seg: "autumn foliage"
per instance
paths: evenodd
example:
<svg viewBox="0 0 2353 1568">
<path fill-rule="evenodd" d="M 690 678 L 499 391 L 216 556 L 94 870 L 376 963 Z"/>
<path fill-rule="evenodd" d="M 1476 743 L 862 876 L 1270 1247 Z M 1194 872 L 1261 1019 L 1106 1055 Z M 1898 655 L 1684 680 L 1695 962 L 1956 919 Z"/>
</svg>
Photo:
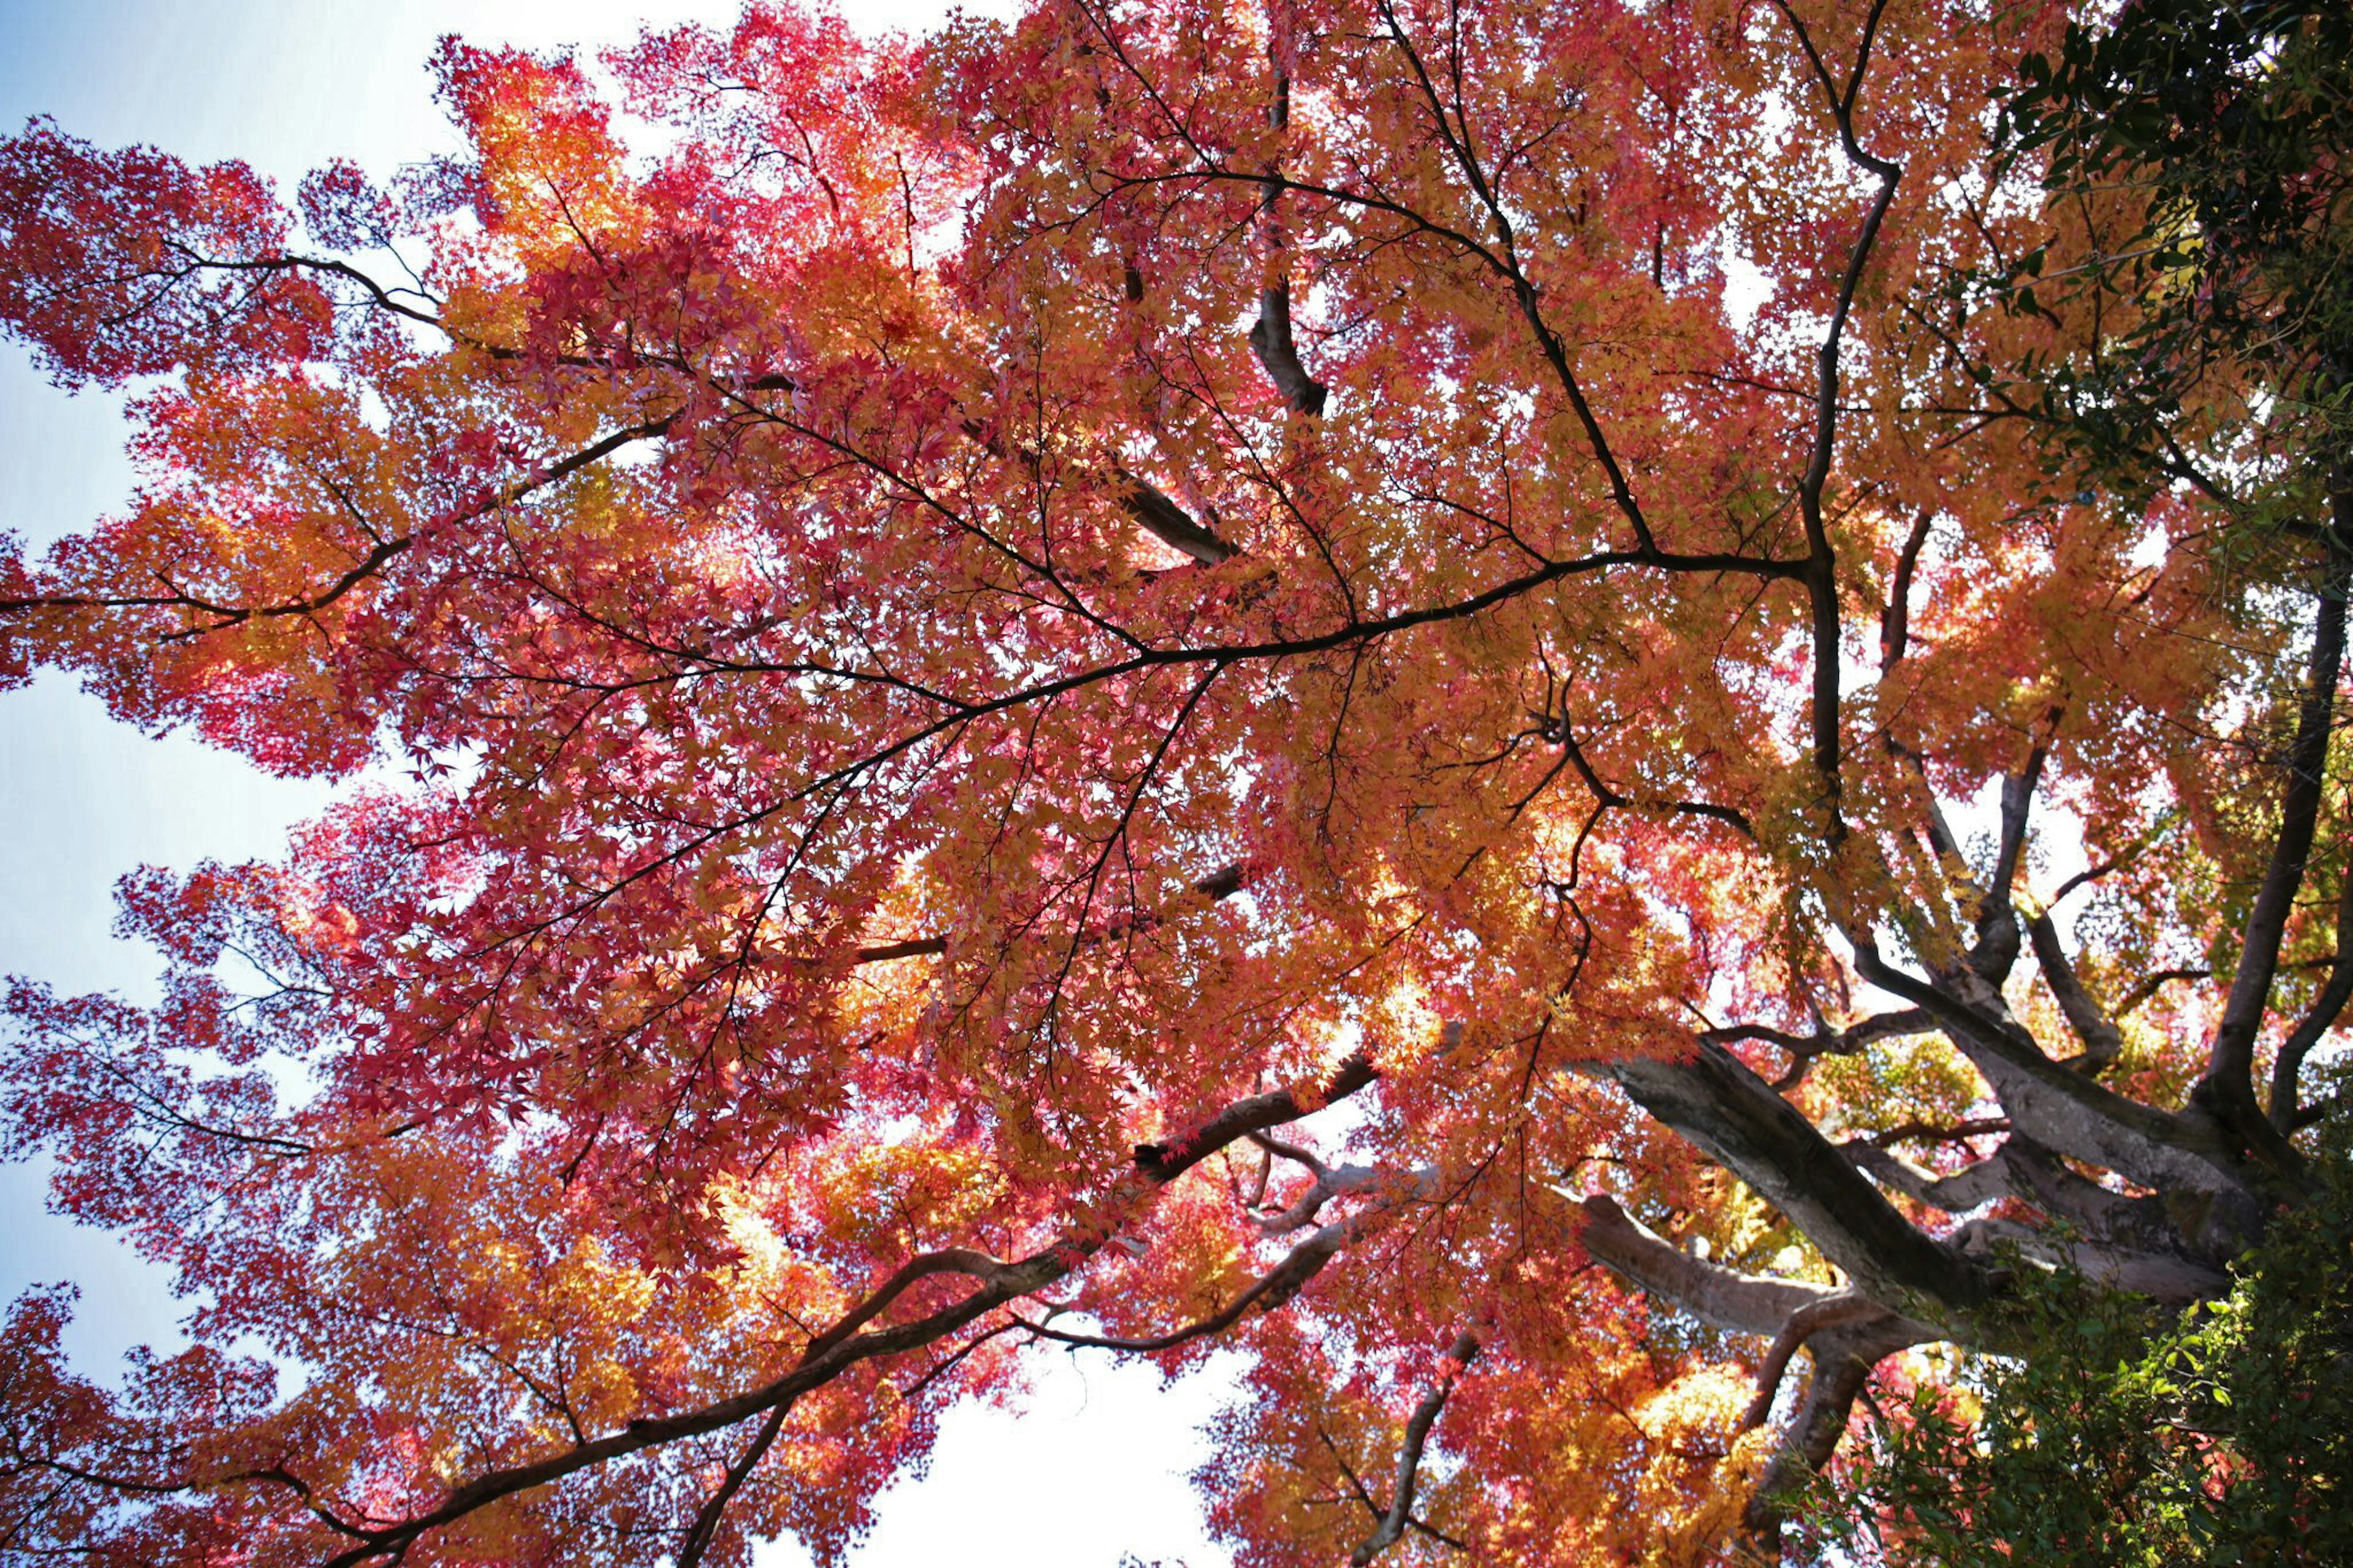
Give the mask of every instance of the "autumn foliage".
<svg viewBox="0 0 2353 1568">
<path fill-rule="evenodd" d="M 71 669 L 131 723 L 189 727 L 270 770 L 346 781 L 278 861 L 134 878 L 122 908 L 169 967 L 158 1008 L 16 986 L 1 1127 L 58 1160 L 57 1201 L 178 1271 L 197 1346 L 106 1387 L 60 1358 L 66 1293 L 25 1298 L 0 1342 L 0 1554 L 78 1549 L 104 1563 L 737 1563 L 781 1531 L 834 1554 L 963 1394 L 1013 1387 L 1034 1355 L 1249 1356 L 1202 1484 L 1240 1563 L 1697 1562 L 1776 1528 L 1776 1496 L 1836 1451 L 1867 1378 L 1934 1379 L 1916 1345 L 2001 1346 L 2014 1271 L 2052 1262 L 2175 1306 L 2206 1299 L 2301 1182 L 2299 1070 L 2353 987 L 2333 718 L 2353 501 L 2297 454 L 2253 375 L 2219 360 L 2163 424 L 2185 470 L 2079 478 L 2043 405 L 1989 368 L 2088 352 L 2158 303 L 2094 289 L 2004 309 L 1955 280 L 2066 265 L 2141 215 L 2129 187 L 2055 204 L 1999 146 L 1991 95 L 2067 24 L 2064 9 L 1925 0 L 1037 2 L 1021 19 L 875 42 L 828 15 L 754 3 L 733 32 L 663 31 L 599 62 L 445 45 L 433 66 L 468 153 L 379 182 L 336 165 L 283 194 L 246 169 L 94 147 L 38 121 L 0 149 L 0 317 L 60 384 L 136 388 L 137 500 L 43 557 L 0 562 L 0 670 Z"/>
</svg>

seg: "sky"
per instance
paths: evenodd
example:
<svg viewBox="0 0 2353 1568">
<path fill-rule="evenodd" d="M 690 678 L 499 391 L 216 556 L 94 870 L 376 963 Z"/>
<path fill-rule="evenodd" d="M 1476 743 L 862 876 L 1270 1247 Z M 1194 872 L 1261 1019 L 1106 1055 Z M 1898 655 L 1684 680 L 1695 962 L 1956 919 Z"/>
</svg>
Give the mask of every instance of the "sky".
<svg viewBox="0 0 2353 1568">
<path fill-rule="evenodd" d="M 289 190 L 310 166 L 347 156 L 378 176 L 457 144 L 432 101 L 425 61 L 441 34 L 533 47 L 626 42 L 641 21 L 724 23 L 737 0 L 0 0 L 0 126 L 10 132 L 36 114 L 100 145 L 146 142 L 198 163 L 241 157 Z M 48 676 L 0 700 L 0 969 L 59 989 L 152 998 L 156 965 L 145 949 L 111 936 L 113 881 L 137 867 L 267 857 L 330 796 L 323 784 L 271 779 L 183 735 L 153 740 L 115 723 L 69 680 Z M 1087 1354 L 1045 1358 L 1020 1415 L 975 1404 L 949 1413 L 928 1476 L 892 1488 L 852 1568 L 929 1568 L 944 1561 L 990 1562 L 996 1542 L 1029 1568 L 1114 1568 L 1127 1555 L 1170 1568 L 1217 1568 L 1229 1559 L 1208 1541 L 1185 1475 L 1207 1455 L 1198 1433 L 1229 1384 L 1211 1373 L 1165 1388 L 1155 1372 Z M 0 345 L 0 527 L 39 547 L 122 506 L 131 488 L 120 397 L 87 391 L 70 397 L 47 385 L 15 345 Z M 133 1344 L 173 1348 L 187 1303 L 171 1298 L 167 1280 L 107 1236 L 71 1227 L 44 1211 L 41 1167 L 0 1165 L 0 1300 L 34 1283 L 69 1278 L 83 1289 L 69 1346 L 85 1374 L 105 1378 Z M 921 27 L 944 8 L 923 0 L 843 0 L 850 21 L 871 30 Z M 762 1553 L 762 1568 L 793 1568 L 807 1557 L 786 1544 Z"/>
</svg>

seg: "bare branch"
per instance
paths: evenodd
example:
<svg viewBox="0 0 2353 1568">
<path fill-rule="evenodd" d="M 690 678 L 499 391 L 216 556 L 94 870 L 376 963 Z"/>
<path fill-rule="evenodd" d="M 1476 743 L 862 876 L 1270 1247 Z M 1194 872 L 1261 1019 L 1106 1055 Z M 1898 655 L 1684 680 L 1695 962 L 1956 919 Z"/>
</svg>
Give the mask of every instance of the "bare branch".
<svg viewBox="0 0 2353 1568">
<path fill-rule="evenodd" d="M 1797 1352 L 1816 1333 L 1837 1327 L 1894 1317 L 1883 1307 L 1858 1294 L 1840 1293 L 1825 1296 L 1792 1312 L 1775 1337 L 1757 1373 L 1757 1393 L 1738 1425 L 1743 1433 L 1762 1425 L 1768 1416 L 1788 1366 Z"/>
<path fill-rule="evenodd" d="M 2335 930 L 2336 955 L 2318 995 L 2280 1046 L 2272 1070 L 2269 1115 L 2274 1125 L 2285 1132 L 2297 1125 L 2300 1069 L 2310 1051 L 2336 1023 L 2353 996 L 2353 864 L 2340 872 L 2340 887 Z"/>
<path fill-rule="evenodd" d="M 1883 613 L 1881 631 L 1881 674 L 1885 675 L 1904 658 L 1908 647 L 1908 607 L 1911 590 L 1919 558 L 1930 535 L 1933 511 L 1925 506 L 1916 514 L 1911 531 L 1900 552 L 1886 605 Z"/>
<path fill-rule="evenodd" d="M 2293 1170 L 2299 1161 L 2278 1129 L 2258 1113 L 2253 1099 L 2252 1074 L 2255 1041 L 2269 1004 L 2282 940 L 2306 868 L 2319 806 L 2345 641 L 2348 589 L 2353 586 L 2353 492 L 2337 496 L 2337 532 L 2317 588 L 2313 638 L 2295 735 L 2285 761 L 2286 784 L 2271 860 L 2248 916 L 2237 969 L 2197 1092 L 2199 1100 L 2259 1158 L 2277 1169 Z"/>
<path fill-rule="evenodd" d="M 1124 507 L 1149 533 L 1203 565 L 1214 565 L 1234 557 L 1239 551 L 1199 522 L 1158 488 L 1123 468 L 1117 471 L 1127 488 L 1121 499 Z"/>
<path fill-rule="evenodd" d="M 2052 917 L 2044 911 L 2034 916 L 2027 927 L 2031 946 L 2045 980 L 2068 1022 L 2084 1046 L 2084 1053 L 2069 1065 L 2085 1073 L 2097 1075 L 2116 1061 L 2122 1051 L 2123 1034 L 2083 986 L 2066 953 Z"/>
<path fill-rule="evenodd" d="M 1619 1084 L 1643 1110 L 1716 1159 L 1788 1216 L 1866 1293 L 1885 1301 L 1915 1301 L 1958 1322 L 1968 1321 L 1990 1297 L 1987 1272 L 1916 1228 L 1799 1112 L 1725 1047 L 1701 1041 L 1684 1059 L 1638 1058 L 1600 1065 L 1594 1069 Z"/>
<path fill-rule="evenodd" d="M 1740 1332 L 1770 1336 L 1796 1311 L 1831 1294 L 1826 1287 L 1748 1275 L 1691 1256 L 1641 1225 L 1608 1194 L 1594 1194 L 1581 1200 L 1585 1217 L 1577 1237 L 1588 1254 L 1630 1283 L 1711 1325 Z"/>
<path fill-rule="evenodd" d="M 1900 1319 L 1867 1321 L 1818 1331 L 1810 1342 L 1814 1371 L 1787 1432 L 1784 1446 L 1768 1467 L 1744 1516 L 1746 1528 L 1771 1535 L 1778 1531 L 1780 1502 L 1828 1459 L 1845 1432 L 1852 1407 L 1879 1361 L 1928 1337 Z"/>
<path fill-rule="evenodd" d="M 1138 1145 L 1134 1153 L 1135 1166 L 1150 1180 L 1164 1184 L 1235 1139 L 1292 1121 L 1357 1091 L 1372 1082 L 1377 1075 L 1369 1057 L 1360 1050 L 1343 1060 L 1315 1093 L 1305 1099 L 1290 1090 L 1270 1091 L 1232 1103 L 1184 1139 Z"/>
<path fill-rule="evenodd" d="M 1839 644 L 1840 622 L 1835 556 L 1821 503 L 1835 454 L 1843 336 L 1862 278 L 1904 171 L 1899 163 L 1868 153 L 1856 137 L 1854 109 L 1886 0 L 1875 0 L 1865 20 L 1852 70 L 1843 90 L 1833 81 L 1805 25 L 1785 0 L 1779 6 L 1815 69 L 1849 163 L 1874 175 L 1880 184 L 1852 246 L 1819 349 L 1815 431 L 1808 466 L 1798 485 L 1798 499 L 1810 550 L 1805 582 L 1811 611 L 1813 763 L 1835 814 L 1841 762 Z"/>
<path fill-rule="evenodd" d="M 1312 418 L 1324 414 L 1329 389 L 1307 372 L 1300 357 L 1293 335 L 1290 282 L 1278 278 L 1262 290 L 1260 316 L 1249 332 L 1249 342 L 1289 407 Z"/>
<path fill-rule="evenodd" d="M 713 1541 L 725 1509 L 772 1446 L 789 1412 L 789 1403 L 781 1403 L 772 1409 L 742 1456 L 728 1469 L 720 1485 L 697 1515 L 676 1558 L 676 1568 L 697 1568 Z"/>
</svg>

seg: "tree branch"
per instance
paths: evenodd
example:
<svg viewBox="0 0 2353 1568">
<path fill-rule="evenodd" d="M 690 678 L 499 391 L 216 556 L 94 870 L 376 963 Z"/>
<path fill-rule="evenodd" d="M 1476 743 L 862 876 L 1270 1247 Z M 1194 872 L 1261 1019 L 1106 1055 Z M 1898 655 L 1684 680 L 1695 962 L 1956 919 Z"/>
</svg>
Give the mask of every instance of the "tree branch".
<svg viewBox="0 0 2353 1568">
<path fill-rule="evenodd" d="M 1836 823 L 1841 760 L 1839 646 L 1841 624 L 1836 579 L 1836 558 L 1821 506 L 1835 452 L 1842 338 L 1862 275 L 1902 175 L 1902 165 L 1865 152 L 1856 136 L 1853 110 L 1886 0 L 1874 0 L 1865 21 L 1852 71 L 1842 92 L 1833 82 L 1806 26 L 1785 0 L 1776 0 L 1817 73 L 1849 163 L 1875 175 L 1880 184 L 1850 251 L 1817 355 L 1816 426 L 1808 465 L 1798 485 L 1798 499 L 1809 548 L 1806 584 L 1811 613 L 1813 761 Z"/>
<path fill-rule="evenodd" d="M 2097 1075 L 2117 1060 L 2124 1042 L 2121 1033 L 2081 984 L 2048 911 L 2036 914 L 2027 927 L 2031 946 L 2045 980 L 2069 1024 L 2084 1046 L 2084 1053 L 2069 1065 L 2086 1074 Z"/>
<path fill-rule="evenodd" d="M 1810 1348 L 1814 1369 L 1804 1395 L 1787 1430 L 1784 1446 L 1768 1466 L 1744 1516 L 1746 1528 L 1769 1536 L 1778 1535 L 1782 1502 L 1826 1461 L 1844 1435 L 1852 1407 L 1879 1361 L 1928 1337 L 1899 1320 L 1865 1321 L 1827 1329 L 1813 1334 Z"/>
<path fill-rule="evenodd" d="M 1919 558 L 1930 536 L 1933 515 L 1931 509 L 1920 508 L 1905 542 L 1900 550 L 1881 626 L 1881 673 L 1884 677 L 1904 658 L 1908 647 L 1908 607 L 1911 590 Z"/>
<path fill-rule="evenodd" d="M 812 1339 L 793 1368 L 765 1384 L 685 1413 L 631 1422 L 618 1430 L 533 1462 L 487 1471 L 452 1489 L 439 1506 L 396 1523 L 352 1530 L 359 1543 L 328 1561 L 327 1568 L 349 1568 L 375 1560 L 397 1561 L 424 1535 L 501 1500 L 537 1489 L 610 1460 L 685 1438 L 721 1431 L 755 1416 L 769 1415 L 863 1362 L 920 1349 L 955 1331 L 1013 1299 L 1042 1289 L 1087 1262 L 1113 1232 L 1099 1221 L 1069 1230 L 1027 1258 L 1008 1263 L 972 1249 L 952 1248 L 921 1256 L 903 1266 L 827 1331 Z M 1182 1158 L 1150 1158 L 1139 1148 L 1133 1167 L 1147 1189 L 1160 1186 L 1251 1129 L 1304 1114 L 1293 1100 L 1289 1115 L 1265 1120 L 1287 1096 L 1256 1096 L 1219 1111 L 1181 1144 Z M 980 1287 L 955 1302 L 909 1321 L 883 1328 L 869 1328 L 915 1282 L 946 1273 L 977 1279 Z M 1345 1065 L 1331 1082 L 1327 1103 L 1372 1081 L 1368 1064 L 1358 1073 Z M 175 1490 L 203 1484 L 192 1479 Z"/>
<path fill-rule="evenodd" d="M 1998 992 L 1974 971 L 1961 965 L 1940 984 L 1919 979 L 1886 962 L 1867 932 L 1848 932 L 1862 978 L 1925 1009 L 1985 1078 L 2014 1124 L 2039 1144 L 2119 1173 L 2147 1186 L 2162 1190 L 2176 1185 L 2195 1192 L 2240 1194 L 2224 1205 L 2232 1224 L 2251 1218 L 2238 1165 L 2216 1136 L 2189 1119 L 2129 1100 L 2050 1059 L 2010 1015 Z"/>
<path fill-rule="evenodd" d="M 1417 1406 L 1408 1421 L 1398 1458 L 1392 1500 L 1372 1533 L 1351 1552 L 1350 1568 L 1363 1568 L 1400 1538 L 1413 1520 L 1412 1508 L 1421 1458 L 1430 1432 L 1459 1376 L 1478 1355 L 1482 1345 L 1475 1335 L 1466 1331 L 1450 1347 L 1440 1380 Z"/>
<path fill-rule="evenodd" d="M 2278 1129 L 2259 1114 L 2252 1094 L 2253 1047 L 2268 1005 L 2283 936 L 2306 873 L 2319 806 L 2345 642 L 2348 588 L 2353 585 L 2353 493 L 2336 497 L 2336 531 L 2317 590 L 2312 644 L 2295 735 L 2285 761 L 2287 779 L 2272 858 L 2247 919 L 2239 963 L 2196 1094 L 2223 1125 L 2245 1142 L 2250 1152 L 2277 1170 L 2293 1170 L 2300 1162 Z"/>
<path fill-rule="evenodd" d="M 1120 502 L 1150 534 L 1202 564 L 1214 565 L 1233 558 L 1240 551 L 1200 523 L 1158 488 L 1122 468 L 1116 471 L 1126 487 Z"/>
<path fill-rule="evenodd" d="M 2301 1069 L 2309 1052 L 2336 1023 L 2353 994 L 2353 864 L 2342 869 L 2335 933 L 2336 955 L 2319 994 L 2282 1043 L 2275 1057 L 2271 1080 L 2269 1117 L 2273 1124 L 2284 1133 L 2296 1127 Z"/>
<path fill-rule="evenodd" d="M 1580 1200 L 1584 1216 L 1577 1237 L 1588 1255 L 1641 1289 L 1662 1298 L 1701 1321 L 1736 1332 L 1770 1336 L 1794 1313 L 1831 1293 L 1826 1287 L 1745 1274 L 1691 1256 L 1641 1225 L 1608 1194 L 1594 1194 Z"/>
<path fill-rule="evenodd" d="M 1894 1317 L 1884 1308 L 1864 1297 L 1844 1292 L 1823 1296 L 1791 1313 L 1774 1338 L 1757 1374 L 1757 1393 L 1739 1422 L 1738 1431 L 1746 1432 L 1763 1424 L 1768 1415 L 1790 1361 L 1814 1334 L 1834 1328 Z"/>
<path fill-rule="evenodd" d="M 1957 1326 L 1970 1321 L 1989 1300 L 1991 1287 L 1984 1270 L 1913 1226 L 1810 1121 L 1724 1047 L 1703 1041 L 1683 1059 L 1642 1058 L 1610 1063 L 1598 1069 L 1620 1086 L 1643 1109 L 1726 1166 L 1788 1217 L 1868 1296 Z"/>
</svg>

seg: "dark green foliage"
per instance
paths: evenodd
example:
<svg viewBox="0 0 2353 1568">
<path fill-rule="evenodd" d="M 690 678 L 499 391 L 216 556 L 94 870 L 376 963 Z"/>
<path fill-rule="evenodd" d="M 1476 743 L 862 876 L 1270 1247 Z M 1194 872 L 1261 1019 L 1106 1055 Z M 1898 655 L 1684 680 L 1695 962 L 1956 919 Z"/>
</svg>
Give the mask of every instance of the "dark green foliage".
<svg viewBox="0 0 2353 1568">
<path fill-rule="evenodd" d="M 2033 170 L 2047 200 L 2086 231 L 2088 249 L 2059 266 L 2047 246 L 1978 280 L 2012 311 L 2068 318 L 2075 350 L 2043 355 L 1998 376 L 2013 397 L 2048 421 L 2087 474 L 2128 489 L 2166 477 L 2234 494 L 2256 509 L 2314 515 L 2315 490 L 2334 487 L 2348 453 L 2348 396 L 2353 382 L 2353 7 L 2315 0 L 2135 0 L 2104 33 L 2072 25 L 2057 59 L 2030 55 L 2002 115 L 2020 171 Z"/>
<path fill-rule="evenodd" d="M 1982 1421 L 1971 1427 L 1932 1389 L 1883 1413 L 1844 1478 L 1820 1483 L 1805 1507 L 1815 1545 L 1833 1545 L 1858 1561 L 1939 1568 L 2031 1564 L 2042 1568 L 2170 1568 L 2174 1564 L 2353 1564 L 2353 1167 L 2342 1131 L 2314 1169 L 2318 1189 L 2310 1202 L 2276 1216 L 2262 1246 L 2242 1259 L 2229 1297 L 2169 1321 L 2137 1300 L 2090 1289 L 2081 1279 L 2028 1273 L 2017 1304 L 2022 1358 L 1974 1358 L 1962 1382 L 1983 1401 Z"/>
</svg>

